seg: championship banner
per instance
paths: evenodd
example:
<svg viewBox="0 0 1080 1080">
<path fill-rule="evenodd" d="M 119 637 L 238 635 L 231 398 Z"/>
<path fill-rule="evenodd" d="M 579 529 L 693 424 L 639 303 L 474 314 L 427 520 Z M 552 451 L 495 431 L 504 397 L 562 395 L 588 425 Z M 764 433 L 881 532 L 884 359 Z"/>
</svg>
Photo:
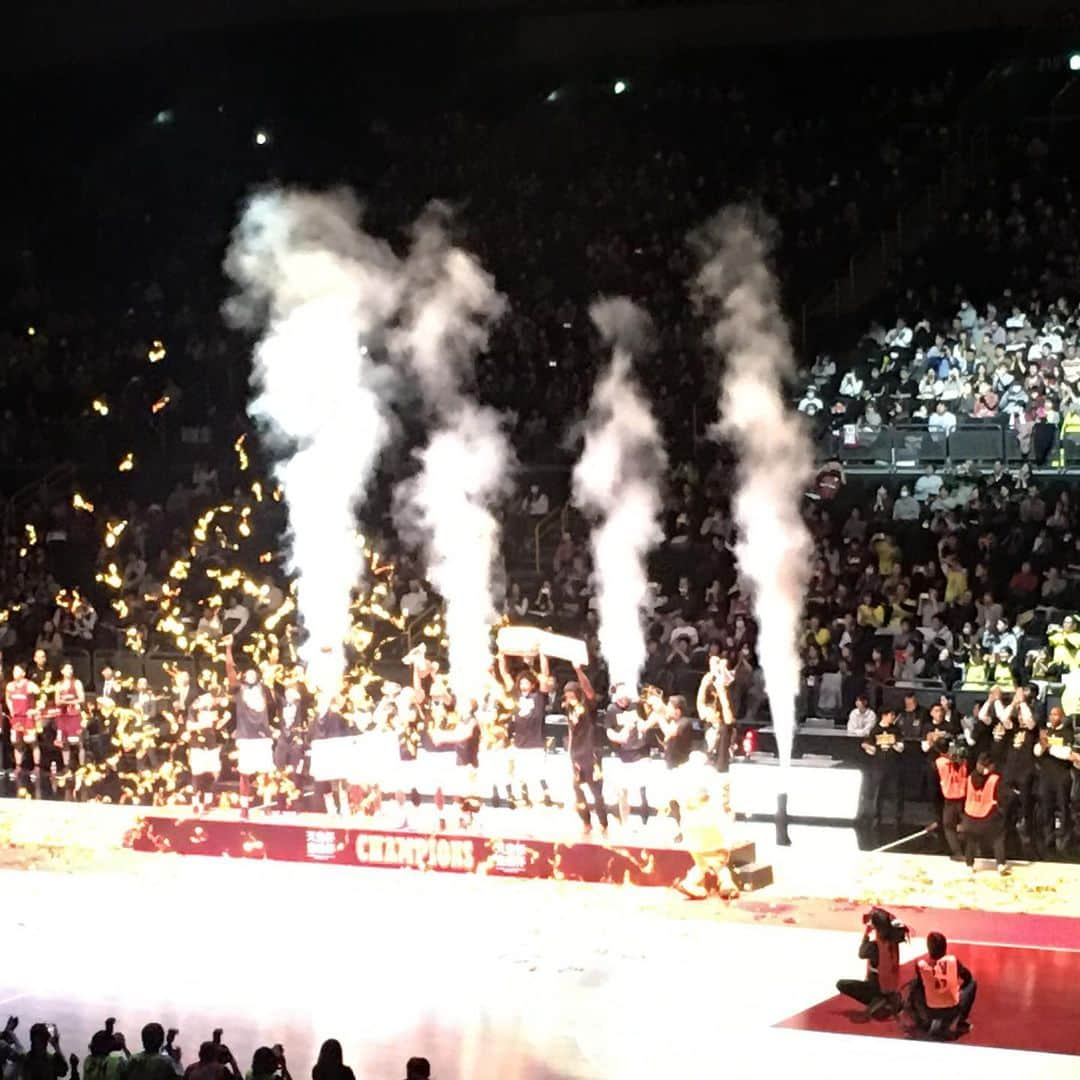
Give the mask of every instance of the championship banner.
<svg viewBox="0 0 1080 1080">
<path fill-rule="evenodd" d="M 692 866 L 691 854 L 682 849 L 536 839 L 400 832 L 266 820 L 245 820 L 208 816 L 193 818 L 153 813 L 143 816 L 125 838 L 125 846 L 137 851 L 304 862 L 510 877 L 669 887 L 684 878 Z"/>
<path fill-rule="evenodd" d="M 500 651 L 508 655 L 523 656 L 531 656 L 537 654 L 540 650 L 540 639 L 544 632 L 540 628 L 525 626 L 502 626 L 497 633 L 497 645 Z"/>
<path fill-rule="evenodd" d="M 356 757 L 359 751 L 358 736 L 343 736 L 331 738 L 313 740 L 310 749 L 310 772 L 313 780 L 326 782 L 346 779 L 353 775 L 356 770 Z"/>
<path fill-rule="evenodd" d="M 567 660 L 573 665 L 581 667 L 586 667 L 588 660 L 587 646 L 584 640 L 542 631 L 541 648 L 544 654 L 550 657 Z"/>
<path fill-rule="evenodd" d="M 507 655 L 532 656 L 541 652 L 548 657 L 567 660 L 573 665 L 584 667 L 588 661 L 587 645 L 584 640 L 549 632 L 538 628 L 525 626 L 503 626 L 497 633 L 497 643 L 500 650 Z"/>
</svg>

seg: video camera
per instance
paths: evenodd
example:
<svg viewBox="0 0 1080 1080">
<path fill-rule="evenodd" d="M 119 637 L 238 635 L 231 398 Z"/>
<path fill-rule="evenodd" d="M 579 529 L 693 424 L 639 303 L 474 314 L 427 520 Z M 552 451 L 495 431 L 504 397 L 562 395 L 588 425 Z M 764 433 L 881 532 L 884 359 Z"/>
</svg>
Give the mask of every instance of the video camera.
<svg viewBox="0 0 1080 1080">
<path fill-rule="evenodd" d="M 898 945 L 910 939 L 911 929 L 885 909 L 876 906 L 862 914 L 862 921 L 865 926 L 871 926 L 876 932 L 879 939 L 894 943 Z"/>
</svg>

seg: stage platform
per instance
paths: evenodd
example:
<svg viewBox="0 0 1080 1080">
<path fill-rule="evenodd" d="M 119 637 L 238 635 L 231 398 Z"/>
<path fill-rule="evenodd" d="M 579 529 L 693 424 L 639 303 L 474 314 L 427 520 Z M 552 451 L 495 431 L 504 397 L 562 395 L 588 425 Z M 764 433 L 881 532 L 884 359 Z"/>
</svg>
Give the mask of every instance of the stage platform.
<svg viewBox="0 0 1080 1080">
<path fill-rule="evenodd" d="M 526 829 L 517 811 L 487 812 L 482 831 L 429 831 L 381 828 L 362 819 L 315 814 L 254 814 L 247 820 L 230 811 L 197 816 L 184 812 L 142 812 L 124 840 L 135 851 L 414 870 L 419 871 L 645 886 L 678 886 L 694 864 L 685 848 L 660 844 L 659 828 L 653 829 L 653 839 L 627 833 L 623 839 L 574 839 L 549 829 L 540 831 Z M 741 841 L 732 848 L 731 863 L 741 888 L 749 892 L 771 883 L 771 869 L 757 864 L 754 842 Z M 547 810 L 548 816 L 565 817 Z"/>
<path fill-rule="evenodd" d="M 574 816 L 552 809 L 483 811 L 475 830 L 440 831 L 431 812 L 415 813 L 406 828 L 388 827 L 391 819 L 340 818 L 325 814 L 276 813 L 255 809 L 247 820 L 231 809 L 196 815 L 186 808 L 155 808 L 0 799 L 0 847 L 23 850 L 30 859 L 58 858 L 86 865 L 122 849 L 146 853 L 396 869 L 466 875 L 660 887 L 676 887 L 692 868 L 690 852 L 671 841 L 672 823 L 665 821 L 622 829 L 614 823 L 607 839 L 583 837 L 570 823 Z M 756 891 L 772 883 L 772 867 L 758 862 L 755 841 L 740 838 L 731 851 L 732 870 L 742 891 Z"/>
</svg>

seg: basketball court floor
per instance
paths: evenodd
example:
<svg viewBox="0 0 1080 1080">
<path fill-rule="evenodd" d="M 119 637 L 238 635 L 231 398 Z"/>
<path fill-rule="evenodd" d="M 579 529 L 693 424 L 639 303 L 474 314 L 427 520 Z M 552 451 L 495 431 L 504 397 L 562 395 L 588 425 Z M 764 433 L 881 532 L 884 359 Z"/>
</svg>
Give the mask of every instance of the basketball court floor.
<svg viewBox="0 0 1080 1080">
<path fill-rule="evenodd" d="M 427 1055 L 441 1080 L 731 1076 L 838 1076 L 911 1077 L 913 1070 L 947 1070 L 951 1078 L 985 1075 L 988 1069 L 1049 1079 L 1080 1076 L 1080 918 L 1080 871 L 1064 866 L 1018 866 L 1010 880 L 982 871 L 973 882 L 960 865 L 934 857 L 859 853 L 795 834 L 792 849 L 773 852 L 778 885 L 730 904 L 688 901 L 665 889 L 137 853 L 51 839 L 44 847 L 6 846 L 0 871 L 6 930 L 0 965 L 0 1013 L 19 1015 L 22 1033 L 38 1018 L 58 1024 L 64 1051 L 85 1054 L 90 1035 L 111 1015 L 134 1045 L 141 1024 L 152 1018 L 179 1029 L 185 1064 L 217 1026 L 245 1070 L 257 1045 L 283 1043 L 295 1080 L 308 1076 L 322 1039 L 338 1037 L 358 1079 L 400 1080 L 409 1055 Z M 972 1034 L 941 1045 L 910 1039 L 895 1021 L 863 1022 L 857 1006 L 834 997 L 835 979 L 859 974 L 860 915 L 872 897 L 894 907 L 917 931 L 903 957 L 910 964 L 930 929 L 943 929 L 980 984 Z"/>
</svg>

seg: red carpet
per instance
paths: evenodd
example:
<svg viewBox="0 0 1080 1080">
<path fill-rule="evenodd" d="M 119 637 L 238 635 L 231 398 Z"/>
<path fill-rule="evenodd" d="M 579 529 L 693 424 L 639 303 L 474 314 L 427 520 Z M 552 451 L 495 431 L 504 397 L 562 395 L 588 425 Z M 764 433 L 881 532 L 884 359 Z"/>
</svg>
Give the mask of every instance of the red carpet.
<svg viewBox="0 0 1080 1080">
<path fill-rule="evenodd" d="M 956 954 L 971 970 L 979 987 L 971 1016 L 974 1029 L 958 1041 L 986 1047 L 1080 1055 L 1080 1026 L 1075 1015 L 1080 993 L 1080 952 L 1006 945 L 966 945 L 959 936 L 954 943 Z M 843 1034 L 904 1038 L 909 1037 L 897 1019 L 877 1021 L 863 1019 L 864 1010 L 858 1003 L 837 994 L 780 1023 L 779 1027 Z M 860 977 L 860 964 L 853 956 L 850 970 L 838 972 L 837 977 Z M 913 963 L 904 966 L 904 980 L 913 976 Z M 956 916 L 979 914 L 983 918 L 1000 919 L 983 913 L 955 912 Z M 945 922 L 935 911 L 934 928 Z"/>
<path fill-rule="evenodd" d="M 963 908 L 953 909 L 889 905 L 889 910 L 913 929 L 913 939 L 923 939 L 932 929 L 943 933 L 951 940 L 981 943 L 1080 950 L 1080 917 L 1010 912 L 992 912 Z M 760 922 L 784 923 L 817 929 L 846 930 L 861 933 L 860 916 L 868 906 L 847 900 L 799 899 L 773 901 L 744 897 L 737 902 L 739 910 Z"/>
</svg>

